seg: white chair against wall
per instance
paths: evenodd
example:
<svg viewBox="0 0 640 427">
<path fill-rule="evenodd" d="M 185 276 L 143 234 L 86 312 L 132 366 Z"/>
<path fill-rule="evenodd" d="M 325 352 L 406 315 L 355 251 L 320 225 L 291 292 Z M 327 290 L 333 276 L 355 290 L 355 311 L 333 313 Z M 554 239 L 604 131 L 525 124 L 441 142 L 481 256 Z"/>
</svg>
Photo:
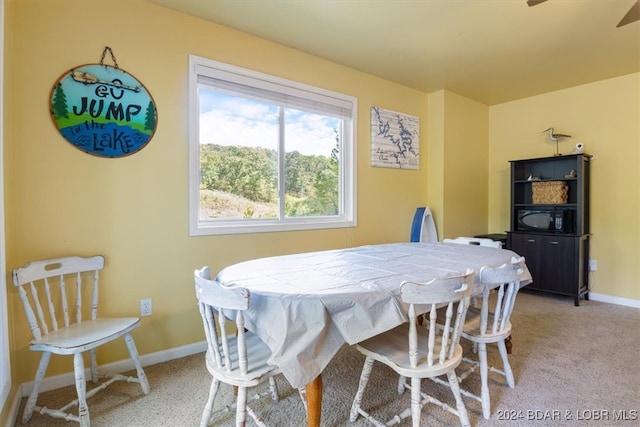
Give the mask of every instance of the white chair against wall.
<svg viewBox="0 0 640 427">
<path fill-rule="evenodd" d="M 462 237 L 458 237 L 454 239 L 447 238 L 443 239 L 443 243 L 449 243 L 464 244 L 473 245 L 486 246 L 500 248 L 502 246 L 501 242 L 486 238 Z"/>
<path fill-rule="evenodd" d="M 393 417 L 386 425 L 398 424 L 404 418 L 411 417 L 413 427 L 420 426 L 421 409 L 428 403 L 433 403 L 458 416 L 461 424 L 465 427 L 469 425 L 468 415 L 459 389 L 455 370 L 462 360 L 462 349 L 459 342 L 473 288 L 474 272 L 469 270 L 466 274 L 435 279 L 426 283 L 403 282 L 400 288 L 402 301 L 408 305 L 408 322 L 356 345 L 357 349 L 366 356 L 357 392 L 350 413 L 350 422 L 355 422 L 360 414 L 378 427 L 384 425 L 361 407 L 363 397 L 375 360 L 390 367 L 400 375 L 400 380 L 397 386 L 400 395 L 407 389 L 411 389 L 411 406 Z M 446 374 L 456 402 L 454 408 L 421 391 L 421 378 L 430 378 Z M 429 326 L 425 327 L 418 324 L 416 309 L 416 305 L 427 305 Z M 444 328 L 437 327 L 438 307 L 443 306 L 444 323 Z M 405 378 L 411 378 L 410 385 L 406 383 Z"/>
<path fill-rule="evenodd" d="M 23 412 L 22 423 L 28 422 L 34 411 L 54 417 L 78 422 L 83 427 L 91 426 L 87 399 L 116 381 L 138 382 L 144 394 L 148 394 L 150 390 L 148 382 L 141 365 L 131 333 L 141 323 L 137 317 L 119 318 L 98 318 L 98 271 L 104 268 L 104 258 L 100 256 L 85 258 L 73 256 L 32 262 L 13 270 L 13 283 L 18 289 L 33 337 L 29 350 L 42 352 L 34 383 Z M 36 405 L 40 386 L 47 370 L 51 354 L 73 355 L 75 380 L 78 398 L 58 410 Z M 92 380 L 95 384 L 99 378 L 96 357 L 96 348 L 123 336 L 136 372 L 137 377 L 103 374 L 106 381 L 87 392 L 86 387 L 83 353 L 88 351 L 90 355 Z M 68 412 L 73 406 L 78 406 L 78 416 Z"/>
<path fill-rule="evenodd" d="M 510 320 L 520 286 L 520 282 L 525 272 L 525 257 L 513 257 L 511 264 L 506 264 L 497 268 L 483 267 L 479 274 L 482 301 L 480 307 L 470 307 L 462 333 L 462 337 L 477 345 L 478 361 L 466 357 L 462 359 L 473 366 L 459 375 L 460 382 L 470 375 L 476 368 L 480 367 L 481 383 L 481 392 L 479 396 L 467 390 L 462 390 L 463 394 L 481 402 L 484 419 L 490 419 L 490 396 L 488 384 L 488 370 L 504 376 L 510 388 L 515 388 L 515 382 L 512 370 L 509 363 L 505 341 L 510 335 L 512 326 Z M 496 343 L 503 363 L 503 370 L 488 366 L 487 357 L 487 343 Z M 491 290 L 497 290 L 497 295 L 491 296 Z M 494 310 L 489 310 L 491 305 Z"/>
<path fill-rule="evenodd" d="M 250 415 L 257 425 L 264 427 L 264 421 L 246 404 L 269 395 L 277 402 L 279 395 L 274 376 L 281 373 L 279 368 L 268 363 L 271 352 L 267 345 L 254 334 L 245 329 L 244 311 L 248 310 L 250 303 L 250 292 L 245 288 L 226 287 L 211 279 L 210 268 L 204 267 L 194 272 L 195 288 L 208 346 L 206 354 L 206 367 L 213 377 L 208 399 L 201 418 L 201 427 L 207 426 L 212 417 L 236 409 L 236 426 L 244 426 L 246 422 L 246 413 Z M 221 382 L 237 387 L 237 398 L 234 404 L 226 406 L 216 413 L 212 412 L 214 401 Z M 270 390 L 247 397 L 247 389 L 258 385 L 268 380 Z M 227 322 L 224 312 L 228 315 L 235 313 L 235 321 Z M 305 408 L 304 389 L 299 389 Z M 234 331 L 227 331 L 228 326 Z"/>
</svg>

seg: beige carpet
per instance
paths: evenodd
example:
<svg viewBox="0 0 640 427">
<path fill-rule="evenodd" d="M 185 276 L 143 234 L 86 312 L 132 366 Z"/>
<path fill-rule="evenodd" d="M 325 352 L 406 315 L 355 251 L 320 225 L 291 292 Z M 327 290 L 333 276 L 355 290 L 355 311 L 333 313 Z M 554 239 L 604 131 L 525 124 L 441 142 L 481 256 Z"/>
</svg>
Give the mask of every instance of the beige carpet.
<svg viewBox="0 0 640 427">
<path fill-rule="evenodd" d="M 464 398 L 472 426 L 561 426 L 565 425 L 594 426 L 639 426 L 640 406 L 640 310 L 592 301 L 582 301 L 580 307 L 573 306 L 573 299 L 532 292 L 520 292 L 513 317 L 513 353 L 509 356 L 516 379 L 516 389 L 509 389 L 501 377 L 490 373 L 492 420 L 483 420 L 479 402 Z M 210 383 L 210 377 L 204 366 L 203 353 L 145 368 L 152 389 L 150 395 L 144 396 L 135 384 L 115 384 L 89 400 L 92 426 L 198 426 Z M 322 426 L 364 426 L 369 424 L 361 418 L 354 424 L 348 423 L 348 415 L 364 358 L 352 348 L 345 345 L 323 373 L 324 391 Z M 280 378 L 281 402 L 274 403 L 267 399 L 253 406 L 270 426 L 306 426 L 305 412 L 297 391 Z M 408 393 L 398 399 L 395 389 L 397 377 L 389 370 L 377 363 L 364 402 L 372 413 L 385 419 L 397 407 L 408 403 Z M 458 425 L 457 418 L 432 404 L 423 409 L 421 426 L 443 426 Z M 74 398 L 75 388 L 67 387 L 42 394 L 41 403 L 51 407 Z M 78 424 L 35 414 L 27 425 L 48 427 Z M 425 380 L 422 388 L 453 405 L 449 389 Z M 215 418 L 212 425 L 234 426 L 233 414 Z M 229 401 L 232 395 L 229 386 L 223 386 L 218 401 Z M 478 378 L 474 376 L 465 381 L 466 386 L 477 391 L 479 386 Z M 499 362 L 497 347 L 489 346 L 489 361 Z M 21 425 L 22 406 L 19 412 L 17 425 Z M 401 425 L 411 425 L 408 420 Z"/>
</svg>

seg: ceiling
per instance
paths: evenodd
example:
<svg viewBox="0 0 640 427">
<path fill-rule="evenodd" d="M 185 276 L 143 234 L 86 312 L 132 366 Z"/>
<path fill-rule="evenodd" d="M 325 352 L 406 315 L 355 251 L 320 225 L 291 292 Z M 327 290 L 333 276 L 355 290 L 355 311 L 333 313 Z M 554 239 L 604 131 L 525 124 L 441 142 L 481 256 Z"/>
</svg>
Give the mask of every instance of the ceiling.
<svg viewBox="0 0 640 427">
<path fill-rule="evenodd" d="M 146 0 L 152 3 L 223 25 L 422 91 L 432 92 L 444 89 L 487 104 L 491 105 L 640 71 L 640 21 L 619 27 L 615 27 L 637 0 L 549 0 L 532 7 L 522 0 Z"/>
</svg>

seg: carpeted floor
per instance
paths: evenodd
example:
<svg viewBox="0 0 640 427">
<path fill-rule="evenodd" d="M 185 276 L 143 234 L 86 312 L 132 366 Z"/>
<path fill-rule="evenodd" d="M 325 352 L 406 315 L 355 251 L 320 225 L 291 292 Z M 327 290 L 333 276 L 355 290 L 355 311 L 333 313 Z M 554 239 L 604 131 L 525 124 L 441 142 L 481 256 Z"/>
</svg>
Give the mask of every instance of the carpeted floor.
<svg viewBox="0 0 640 427">
<path fill-rule="evenodd" d="M 532 292 L 520 292 L 513 317 L 513 349 L 510 360 L 516 379 L 516 389 L 508 389 L 502 377 L 490 374 L 492 416 L 491 420 L 483 420 L 479 402 L 464 398 L 472 426 L 638 426 L 640 422 L 640 310 L 593 301 L 582 301 L 579 307 L 573 306 L 573 299 Z M 89 400 L 92 426 L 127 427 L 132 426 L 198 426 L 211 378 L 204 365 L 204 354 L 198 354 L 145 368 L 152 389 L 150 395 L 144 396 L 135 384 L 114 384 Z M 323 373 L 324 392 L 323 396 L 322 427 L 370 425 L 360 417 L 353 425 L 348 422 L 348 414 L 357 385 L 364 357 L 353 348 L 345 345 Z M 373 414 L 387 420 L 390 413 L 409 402 L 408 393 L 398 398 L 396 391 L 397 376 L 386 367 L 376 363 L 364 402 Z M 298 394 L 283 378 L 278 378 L 282 400 L 275 404 L 268 398 L 252 406 L 269 425 L 281 427 L 306 425 L 304 408 Z M 421 426 L 445 426 L 458 425 L 457 417 L 433 405 L 423 408 Z M 43 393 L 40 403 L 54 408 L 75 398 L 74 386 Z M 36 427 L 72 426 L 78 424 L 34 414 L 27 426 Z M 423 381 L 423 389 L 450 404 L 455 404 L 449 390 L 430 381 Z M 235 426 L 233 413 L 214 418 L 212 425 Z M 464 386 L 475 391 L 479 391 L 479 379 L 475 375 L 465 380 Z M 217 400 L 229 402 L 232 396 L 231 388 L 223 385 Z M 494 345 L 489 347 L 489 361 L 500 367 L 497 349 Z M 17 425 L 21 425 L 22 405 L 18 417 Z M 411 425 L 406 419 L 401 425 Z"/>
</svg>

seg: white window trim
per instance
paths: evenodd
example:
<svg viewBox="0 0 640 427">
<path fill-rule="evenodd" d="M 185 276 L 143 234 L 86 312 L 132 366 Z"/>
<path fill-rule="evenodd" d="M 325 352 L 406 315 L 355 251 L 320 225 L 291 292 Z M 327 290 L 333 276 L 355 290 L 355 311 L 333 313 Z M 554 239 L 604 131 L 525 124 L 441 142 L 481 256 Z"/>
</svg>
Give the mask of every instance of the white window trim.
<svg viewBox="0 0 640 427">
<path fill-rule="evenodd" d="M 0 393 L 0 408 L 6 407 L 5 403 L 9 395 L 11 387 L 11 371 L 9 345 L 8 326 L 7 296 L 6 292 L 7 286 L 6 282 L 5 245 L 4 208 L 4 185 L 3 174 L 0 174 L 0 288 Z M 3 72 L 4 54 L 4 1 L 0 6 L 0 94 L 4 94 L 4 76 Z M 2 104 L 0 104 L 0 162 L 3 162 L 4 155 L 3 136 L 3 111 Z"/>
<path fill-rule="evenodd" d="M 357 98 L 273 76 L 189 54 L 188 112 L 189 140 L 189 227 L 191 236 L 268 232 L 354 227 L 357 223 L 357 196 L 356 189 L 357 163 L 356 159 L 357 131 Z M 198 71 L 207 68 L 219 73 L 229 73 L 263 81 L 267 84 L 289 88 L 293 91 L 309 93 L 340 100 L 351 105 L 351 129 L 343 129 L 343 136 L 352 142 L 344 144 L 340 150 L 341 162 L 347 171 L 342 178 L 342 215 L 335 217 L 310 217 L 288 218 L 284 220 L 275 220 L 271 219 L 244 221 L 199 221 L 200 197 L 199 133 L 198 119 L 199 115 L 198 94 Z"/>
</svg>

